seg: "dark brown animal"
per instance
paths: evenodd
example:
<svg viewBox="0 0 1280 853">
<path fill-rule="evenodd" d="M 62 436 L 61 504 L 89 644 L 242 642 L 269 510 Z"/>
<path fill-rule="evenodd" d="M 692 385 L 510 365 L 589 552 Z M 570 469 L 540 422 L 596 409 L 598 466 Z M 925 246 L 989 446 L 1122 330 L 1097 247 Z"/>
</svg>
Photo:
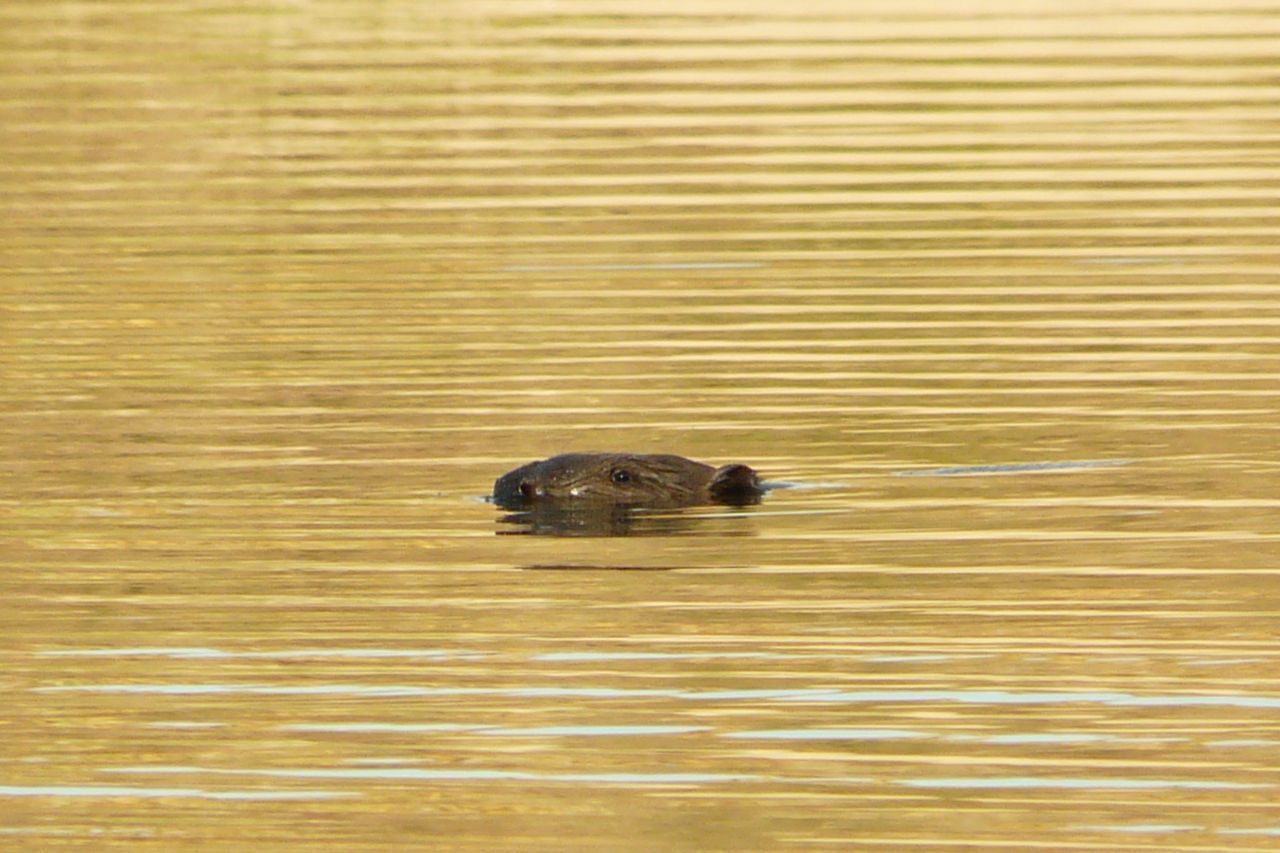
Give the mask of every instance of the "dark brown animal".
<svg viewBox="0 0 1280 853">
<path fill-rule="evenodd" d="M 527 464 L 504 474 L 494 483 L 493 502 L 507 509 L 522 509 L 549 504 L 660 508 L 678 507 L 709 503 L 740 505 L 757 502 L 764 490 L 756 472 L 744 464 L 730 464 L 718 468 L 675 455 L 651 455 L 620 453 L 570 453 Z"/>
</svg>

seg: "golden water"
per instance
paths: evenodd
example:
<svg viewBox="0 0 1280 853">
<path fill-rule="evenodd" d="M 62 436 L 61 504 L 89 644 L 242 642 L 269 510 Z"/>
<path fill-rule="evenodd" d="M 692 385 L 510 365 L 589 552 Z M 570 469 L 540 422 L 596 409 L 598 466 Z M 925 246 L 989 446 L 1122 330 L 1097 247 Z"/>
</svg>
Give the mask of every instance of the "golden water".
<svg viewBox="0 0 1280 853">
<path fill-rule="evenodd" d="M 1280 848 L 1280 386 L 1280 97 L 1280 10 L 1274 4 L 1066 3 L 461 2 L 173 3 L 10 3 L 0 11 L 0 273 L 1 548 L 0 845 L 8 849 L 519 849 L 758 850 L 851 848 L 1260 850 Z M 628 537 L 518 536 L 481 497 L 508 467 L 571 448 L 674 452 L 810 486 L 771 493 L 760 507 L 667 514 Z M 940 468 L 1115 462 L 974 474 Z"/>
</svg>

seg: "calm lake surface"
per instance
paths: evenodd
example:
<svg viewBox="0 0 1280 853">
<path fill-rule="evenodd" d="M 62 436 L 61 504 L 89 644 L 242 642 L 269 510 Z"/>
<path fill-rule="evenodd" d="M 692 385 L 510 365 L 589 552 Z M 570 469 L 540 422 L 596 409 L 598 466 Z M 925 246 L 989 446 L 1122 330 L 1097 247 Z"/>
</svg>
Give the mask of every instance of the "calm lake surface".
<svg viewBox="0 0 1280 853">
<path fill-rule="evenodd" d="M 0 8 L 0 450 L 0 663 L 0 846 L 6 849 L 885 850 L 1280 850 L 1280 8 L 1273 3 L 679 2 L 67 2 Z M 531 536 L 482 499 L 503 471 L 569 449 L 672 452 L 718 464 L 739 461 L 802 487 L 771 492 L 760 506 L 646 514 L 623 536 Z"/>
</svg>

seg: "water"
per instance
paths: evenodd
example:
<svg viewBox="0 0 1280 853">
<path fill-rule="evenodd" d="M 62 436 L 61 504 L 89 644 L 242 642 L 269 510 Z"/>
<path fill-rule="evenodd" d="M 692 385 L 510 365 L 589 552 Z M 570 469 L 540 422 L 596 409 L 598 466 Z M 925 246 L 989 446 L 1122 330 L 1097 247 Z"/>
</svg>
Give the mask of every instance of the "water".
<svg viewBox="0 0 1280 853">
<path fill-rule="evenodd" d="M 531 3 L 158 4 L 16 4 L 0 12 L 3 296 L 0 401 L 3 639 L 0 838 L 11 849 L 229 847 L 496 849 L 1276 849 L 1280 832 L 1280 682 L 1276 434 L 1280 402 L 1276 7 L 1248 0 L 1210 9 L 1132 2 L 1033 13 L 1021 4 Z M 674 452 L 804 486 L 770 492 L 759 506 L 652 513 L 591 535 L 525 536 L 482 499 L 501 472 L 560 451 Z"/>
</svg>

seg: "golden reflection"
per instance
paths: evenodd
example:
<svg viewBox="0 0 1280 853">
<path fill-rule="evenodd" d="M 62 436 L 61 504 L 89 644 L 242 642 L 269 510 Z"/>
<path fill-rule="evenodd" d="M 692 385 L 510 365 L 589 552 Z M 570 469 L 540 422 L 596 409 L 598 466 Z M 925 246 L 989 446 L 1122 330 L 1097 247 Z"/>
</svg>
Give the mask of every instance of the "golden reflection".
<svg viewBox="0 0 1280 853">
<path fill-rule="evenodd" d="M 4 217 L 0 217 L 0 593 L 6 602 L 0 835 L 17 844 L 137 850 L 290 841 L 340 850 L 374 837 L 407 848 L 689 850 L 841 847 L 1262 849 L 1278 832 L 1276 425 L 1280 368 L 1274 3 L 1247 0 L 1188 10 L 1140 0 L 1046 12 L 1011 3 L 583 2 L 88 3 L 73 1 L 0 8 Z M 790 487 L 745 510 L 506 520 L 484 497 L 498 474 L 530 458 L 614 448 L 746 461 Z"/>
</svg>

